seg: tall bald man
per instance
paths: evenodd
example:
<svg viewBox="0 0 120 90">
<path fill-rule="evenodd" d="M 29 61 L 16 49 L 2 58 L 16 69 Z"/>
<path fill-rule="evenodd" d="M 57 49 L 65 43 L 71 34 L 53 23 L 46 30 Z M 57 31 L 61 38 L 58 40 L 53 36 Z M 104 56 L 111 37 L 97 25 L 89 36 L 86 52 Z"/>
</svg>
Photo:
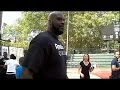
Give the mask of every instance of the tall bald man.
<svg viewBox="0 0 120 90">
<path fill-rule="evenodd" d="M 54 11 L 55 12 L 51 12 L 48 17 L 48 26 L 46 31 L 41 33 L 34 38 L 30 43 L 29 48 L 24 61 L 23 64 L 24 69 L 23 70 L 22 78 L 25 79 L 68 79 L 67 74 L 67 66 L 66 62 L 67 56 L 66 56 L 64 48 L 62 44 L 58 39 L 58 36 L 62 34 L 63 34 L 64 30 L 64 17 L 62 12 Z"/>
</svg>

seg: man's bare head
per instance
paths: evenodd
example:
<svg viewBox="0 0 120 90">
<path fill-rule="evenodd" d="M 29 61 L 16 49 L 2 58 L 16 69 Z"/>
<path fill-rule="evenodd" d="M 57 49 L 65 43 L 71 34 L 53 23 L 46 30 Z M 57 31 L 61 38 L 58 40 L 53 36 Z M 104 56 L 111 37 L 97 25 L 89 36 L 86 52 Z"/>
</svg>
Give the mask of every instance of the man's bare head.
<svg viewBox="0 0 120 90">
<path fill-rule="evenodd" d="M 63 34 L 64 30 L 64 16 L 62 12 L 56 11 L 54 11 L 50 13 L 48 17 L 48 29 L 55 33 L 56 35 L 60 35 Z"/>
<path fill-rule="evenodd" d="M 50 13 L 48 17 L 48 20 L 52 20 L 55 16 L 59 14 L 62 15 L 63 15 L 63 13 L 59 11 L 54 11 Z"/>
</svg>

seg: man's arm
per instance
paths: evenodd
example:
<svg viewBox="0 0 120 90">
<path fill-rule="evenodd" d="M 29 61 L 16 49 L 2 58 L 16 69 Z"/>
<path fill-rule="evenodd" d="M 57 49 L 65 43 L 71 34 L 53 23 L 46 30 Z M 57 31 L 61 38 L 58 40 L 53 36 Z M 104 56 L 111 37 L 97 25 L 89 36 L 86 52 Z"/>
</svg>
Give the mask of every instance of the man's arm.
<svg viewBox="0 0 120 90">
<path fill-rule="evenodd" d="M 116 67 L 116 65 L 112 65 L 112 69 L 113 71 L 117 71 L 120 70 L 120 67 Z"/>
<path fill-rule="evenodd" d="M 23 67 L 22 75 L 21 78 L 24 79 L 33 79 L 33 74 L 32 71 L 31 73 L 29 69 L 28 71 L 28 68 Z"/>
<path fill-rule="evenodd" d="M 27 53 L 24 58 L 23 65 L 22 64 L 23 68 L 22 77 L 24 79 L 33 79 L 34 77 L 33 76 L 37 74 L 44 69 L 44 65 L 46 65 L 44 63 L 46 62 L 46 58 L 48 58 L 45 49 L 46 51 L 47 45 L 45 42 L 47 41 L 43 39 L 39 39 L 39 41 L 37 37 L 36 39 L 33 40 L 35 41 L 32 41 L 27 52 Z"/>
<path fill-rule="evenodd" d="M 117 63 L 117 60 L 113 59 L 111 63 L 112 67 L 113 72 L 114 71 L 116 71 L 120 70 L 120 67 L 116 67 Z"/>
</svg>

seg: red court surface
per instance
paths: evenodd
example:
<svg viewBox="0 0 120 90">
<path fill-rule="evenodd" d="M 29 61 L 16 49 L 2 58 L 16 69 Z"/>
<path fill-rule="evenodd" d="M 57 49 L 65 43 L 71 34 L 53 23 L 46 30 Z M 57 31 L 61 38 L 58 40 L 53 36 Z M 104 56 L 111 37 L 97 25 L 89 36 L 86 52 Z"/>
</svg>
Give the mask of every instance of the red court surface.
<svg viewBox="0 0 120 90">
<path fill-rule="evenodd" d="M 93 72 L 91 73 L 98 76 L 102 79 L 109 79 L 109 77 L 111 74 L 111 69 L 109 68 L 95 68 Z"/>
<path fill-rule="evenodd" d="M 91 73 L 92 78 L 95 79 L 93 78 L 98 79 L 99 76 L 101 79 L 109 79 L 109 77 L 111 74 L 111 69 L 109 68 L 95 68 Z M 68 75 L 69 76 L 75 78 L 79 78 L 78 69 L 79 68 L 69 68 L 67 69 Z M 97 78 L 97 76 L 98 76 L 98 77 Z"/>
</svg>

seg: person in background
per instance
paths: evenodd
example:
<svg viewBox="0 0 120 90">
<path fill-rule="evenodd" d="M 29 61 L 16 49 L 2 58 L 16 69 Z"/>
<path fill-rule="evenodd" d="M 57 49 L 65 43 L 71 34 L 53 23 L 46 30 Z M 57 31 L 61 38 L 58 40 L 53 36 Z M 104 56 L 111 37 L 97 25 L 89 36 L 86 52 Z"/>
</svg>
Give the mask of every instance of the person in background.
<svg viewBox="0 0 120 90">
<path fill-rule="evenodd" d="M 4 63 L 6 60 L 9 60 L 7 52 L 3 52 Z"/>
<path fill-rule="evenodd" d="M 4 67 L 5 62 L 4 61 L 4 57 L 2 56 L 0 56 L 0 79 L 6 79 L 6 69 Z"/>
<path fill-rule="evenodd" d="M 91 66 L 89 54 L 84 54 L 83 59 L 80 63 L 79 66 L 78 71 L 80 74 L 80 79 L 90 79 L 90 73 L 88 72 L 92 72 L 94 68 L 95 67 Z"/>
<path fill-rule="evenodd" d="M 111 74 L 110 79 L 120 79 L 120 66 L 118 61 L 120 58 L 120 51 L 118 50 L 116 50 L 114 54 L 114 57 L 111 62 Z"/>
<path fill-rule="evenodd" d="M 8 69 L 4 68 L 5 61 L 6 62 L 8 60 L 9 60 L 7 52 L 3 52 L 3 56 L 0 56 L 0 79 L 6 79 L 6 70 Z"/>
<path fill-rule="evenodd" d="M 16 79 L 20 79 L 21 77 L 23 68 L 22 65 L 24 58 L 20 58 L 19 60 L 19 64 L 20 64 L 16 69 Z"/>
<path fill-rule="evenodd" d="M 22 76 L 22 71 L 23 69 L 22 64 L 24 60 L 24 58 L 27 52 L 27 50 L 24 50 L 23 54 L 24 52 L 24 56 L 19 58 L 19 64 L 20 64 L 16 69 L 16 79 L 20 79 Z"/>
<path fill-rule="evenodd" d="M 16 56 L 13 54 L 11 54 L 10 57 L 10 59 L 5 62 L 4 68 L 8 68 L 7 69 L 6 73 L 7 79 L 16 79 L 16 75 L 15 77 L 16 73 L 16 67 L 20 65 L 19 64 L 16 59 Z"/>
</svg>

